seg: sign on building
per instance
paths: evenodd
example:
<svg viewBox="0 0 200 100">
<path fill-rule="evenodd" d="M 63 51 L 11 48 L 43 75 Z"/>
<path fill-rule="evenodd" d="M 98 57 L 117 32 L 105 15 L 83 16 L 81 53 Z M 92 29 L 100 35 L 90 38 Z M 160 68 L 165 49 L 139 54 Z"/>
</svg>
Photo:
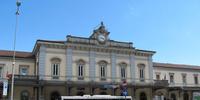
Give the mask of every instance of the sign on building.
<svg viewBox="0 0 200 100">
<path fill-rule="evenodd" d="M 8 86 L 8 82 L 9 81 L 5 80 L 3 82 L 3 96 L 7 96 Z"/>
<path fill-rule="evenodd" d="M 193 100 L 200 100 L 200 92 L 193 92 Z"/>
</svg>

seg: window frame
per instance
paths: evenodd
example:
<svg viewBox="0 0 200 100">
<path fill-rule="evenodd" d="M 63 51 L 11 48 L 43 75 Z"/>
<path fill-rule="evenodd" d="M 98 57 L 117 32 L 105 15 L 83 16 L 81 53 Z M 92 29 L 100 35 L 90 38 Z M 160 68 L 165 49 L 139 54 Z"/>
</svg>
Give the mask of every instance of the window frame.
<svg viewBox="0 0 200 100">
<path fill-rule="evenodd" d="M 156 74 L 156 80 L 160 80 L 160 74 Z"/>
<path fill-rule="evenodd" d="M 79 66 L 78 64 L 78 80 L 83 80 L 85 75 L 84 74 L 84 65 L 80 64 Z"/>
<path fill-rule="evenodd" d="M 52 63 L 52 78 L 54 79 L 58 79 L 60 75 L 60 64 L 58 63 Z"/>
<path fill-rule="evenodd" d="M 120 78 L 123 80 L 127 78 L 127 64 L 125 63 L 121 63 L 119 64 L 120 68 Z"/>
<path fill-rule="evenodd" d="M 107 62 L 105 61 L 100 61 L 99 64 L 99 68 L 100 68 L 99 72 L 100 80 L 106 80 L 107 76 Z"/>
<path fill-rule="evenodd" d="M 3 78 L 4 69 L 4 65 L 0 65 L 0 70 L 1 68 L 0 73 L 0 78 Z"/>
<path fill-rule="evenodd" d="M 56 57 L 55 57 L 51 59 L 51 73 L 52 79 L 59 79 L 60 75 L 60 71 L 61 59 Z"/>
<path fill-rule="evenodd" d="M 187 74 L 186 73 L 182 73 L 182 80 L 183 84 L 187 84 Z"/>
<path fill-rule="evenodd" d="M 142 64 L 138 64 L 139 74 L 139 80 L 142 82 L 146 81 L 145 80 L 145 64 L 141 63 Z"/>
<path fill-rule="evenodd" d="M 194 84 L 197 85 L 199 84 L 198 74 L 194 74 Z"/>
<path fill-rule="evenodd" d="M 171 84 L 174 84 L 175 83 L 174 78 L 174 73 L 169 73 L 169 80 Z"/>
<path fill-rule="evenodd" d="M 81 59 L 80 59 L 75 63 L 77 63 L 77 67 L 76 70 L 77 74 L 75 75 L 77 75 L 77 79 L 80 80 L 84 80 L 85 74 L 85 61 Z"/>
<path fill-rule="evenodd" d="M 19 65 L 19 75 L 23 75 L 24 76 L 29 75 L 29 65 Z M 22 69 L 26 69 L 27 71 L 27 73 L 25 74 L 21 73 L 23 72 Z"/>
</svg>

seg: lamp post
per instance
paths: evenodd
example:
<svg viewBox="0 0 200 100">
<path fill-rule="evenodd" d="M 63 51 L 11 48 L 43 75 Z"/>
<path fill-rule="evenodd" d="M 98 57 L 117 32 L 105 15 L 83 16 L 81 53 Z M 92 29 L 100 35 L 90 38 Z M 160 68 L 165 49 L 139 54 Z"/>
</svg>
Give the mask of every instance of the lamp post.
<svg viewBox="0 0 200 100">
<path fill-rule="evenodd" d="M 16 58 L 15 60 L 16 53 L 15 49 L 16 45 L 16 35 L 18 26 L 18 22 L 19 8 L 21 4 L 18 0 L 16 1 L 17 9 L 17 10 L 15 14 L 16 15 L 16 19 L 15 28 L 14 35 L 13 48 L 13 56 L 12 69 L 12 77 L 11 90 L 11 96 L 10 100 L 14 100 L 13 99 L 14 94 L 13 96 L 14 93 L 14 80 L 15 68 L 16 60 L 15 62 Z"/>
</svg>

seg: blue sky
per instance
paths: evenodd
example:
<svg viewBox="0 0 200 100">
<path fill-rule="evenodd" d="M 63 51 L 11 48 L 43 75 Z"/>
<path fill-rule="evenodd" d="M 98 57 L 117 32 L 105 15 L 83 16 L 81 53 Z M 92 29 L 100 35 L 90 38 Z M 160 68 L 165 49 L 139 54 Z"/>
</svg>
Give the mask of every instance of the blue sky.
<svg viewBox="0 0 200 100">
<path fill-rule="evenodd" d="M 89 37 L 95 27 L 99 25 L 102 20 L 110 33 L 110 38 L 114 40 L 123 41 L 128 41 L 133 42 L 135 47 L 139 49 L 149 50 L 153 50 L 157 52 L 152 59 L 157 62 L 172 63 L 185 64 L 200 65 L 200 38 L 200 0 L 21 0 L 22 4 L 20 8 L 19 25 L 17 33 L 17 42 L 16 49 L 20 51 L 32 51 L 32 50 L 37 39 L 60 40 L 65 40 L 68 34 L 85 37 Z M 15 0 L 1 0 L 0 7 L 0 49 L 7 50 L 13 50 L 13 37 L 15 21 L 15 10 L 16 12 Z"/>
</svg>

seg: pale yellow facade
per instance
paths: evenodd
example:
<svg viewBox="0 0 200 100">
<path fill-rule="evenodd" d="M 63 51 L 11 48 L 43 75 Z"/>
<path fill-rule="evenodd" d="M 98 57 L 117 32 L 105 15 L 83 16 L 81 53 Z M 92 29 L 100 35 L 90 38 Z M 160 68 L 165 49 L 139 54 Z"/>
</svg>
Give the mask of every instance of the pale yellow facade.
<svg viewBox="0 0 200 100">
<path fill-rule="evenodd" d="M 94 95 L 120 95 L 124 89 L 128 91 L 128 95 L 132 96 L 133 100 L 193 100 L 193 92 L 199 92 L 200 87 L 199 83 L 200 77 L 200 66 L 182 65 L 175 64 L 157 63 L 153 62 L 153 56 L 156 51 L 152 51 L 136 49 L 131 42 L 122 42 L 109 39 L 109 33 L 103 24 L 97 29 L 93 33 L 89 38 L 72 36 L 67 36 L 67 40 L 61 41 L 39 40 L 36 43 L 32 52 L 24 54 L 31 54 L 31 57 L 27 57 L 18 55 L 16 56 L 15 73 L 15 85 L 14 92 L 15 100 L 60 100 L 60 96 L 85 95 L 83 94 Z M 0 50 L 0 68 L 2 68 L 1 74 L 3 74 L 2 81 L 6 80 L 6 74 L 12 72 L 12 56 L 2 55 Z M 4 96 L 3 98 L 8 99 L 10 95 L 10 90 L 8 90 L 8 96 Z M 122 86 L 124 81 L 127 86 Z M 185 81 L 183 78 L 185 75 Z M 10 78 L 8 81 L 11 82 Z"/>
</svg>

